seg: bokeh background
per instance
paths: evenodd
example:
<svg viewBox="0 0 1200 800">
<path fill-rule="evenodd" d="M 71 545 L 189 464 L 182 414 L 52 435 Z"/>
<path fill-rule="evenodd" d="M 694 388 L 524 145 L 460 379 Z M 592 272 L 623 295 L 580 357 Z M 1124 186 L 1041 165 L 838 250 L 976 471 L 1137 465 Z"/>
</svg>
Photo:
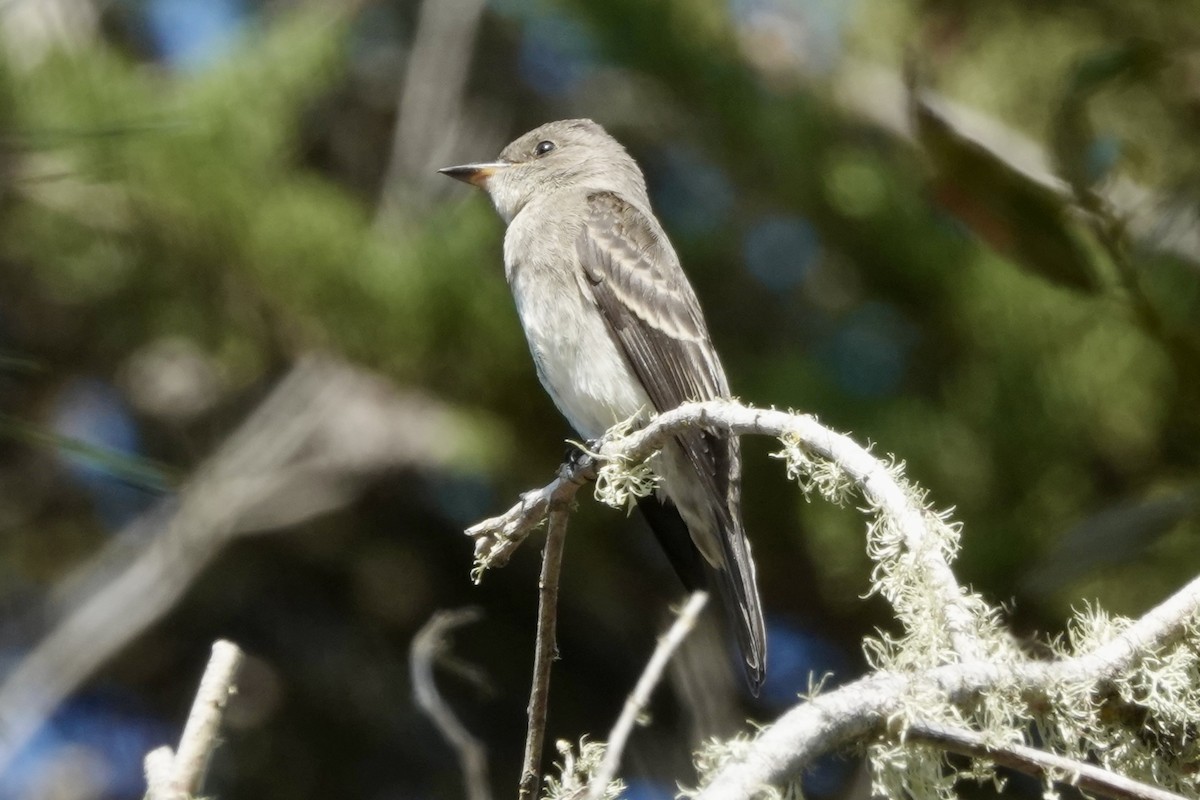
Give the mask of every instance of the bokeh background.
<svg viewBox="0 0 1200 800">
<path fill-rule="evenodd" d="M 653 201 L 699 293 L 736 394 L 749 403 L 805 410 L 906 463 L 908 474 L 964 524 L 959 575 L 1008 610 L 1017 636 L 1053 635 L 1085 600 L 1133 616 L 1200 570 L 1200 25 L 1200 3 L 907 0 L 402 0 L 352 3 L 243 0 L 3 0 L 0 7 L 0 798 L 140 798 L 142 755 L 177 737 L 211 641 L 232 637 L 250 656 L 206 792 L 224 798 L 440 798 L 464 794 L 454 754 L 412 703 L 408 645 L 436 609 L 479 606 L 484 619 L 459 631 L 437 679 L 449 702 L 488 748 L 492 782 L 502 797 L 516 786 L 533 644 L 538 540 L 476 587 L 469 580 L 472 546 L 461 530 L 551 479 L 570 433 L 538 386 L 501 272 L 502 225 L 482 195 L 435 174 L 437 166 L 492 158 L 509 139 L 547 120 L 586 115 L 604 124 L 643 164 Z M 695 778 L 688 754 L 702 738 L 773 718 L 822 674 L 837 683 L 862 672 L 861 637 L 890 621 L 870 587 L 860 514 L 803 500 L 763 441 L 747 441 L 745 498 L 770 626 L 771 672 L 762 699 L 745 695 L 716 620 L 689 643 L 625 760 L 631 798 L 667 798 Z M 603 737 L 682 591 L 642 523 L 584 498 L 568 533 L 549 738 Z M 867 786 L 851 755 L 806 776 L 813 797 L 863 797 Z"/>
</svg>

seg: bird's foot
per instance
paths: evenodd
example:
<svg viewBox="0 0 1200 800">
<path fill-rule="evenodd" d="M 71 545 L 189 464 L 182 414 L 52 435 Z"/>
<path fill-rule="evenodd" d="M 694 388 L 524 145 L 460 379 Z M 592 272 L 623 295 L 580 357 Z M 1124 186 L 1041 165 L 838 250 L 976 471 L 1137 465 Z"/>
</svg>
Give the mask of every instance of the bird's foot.
<svg viewBox="0 0 1200 800">
<path fill-rule="evenodd" d="M 600 445 L 600 439 L 583 443 L 569 442 L 558 472 L 559 477 L 565 480 L 576 479 L 574 480 L 586 479 L 594 468 L 596 463 L 595 455 Z"/>
</svg>

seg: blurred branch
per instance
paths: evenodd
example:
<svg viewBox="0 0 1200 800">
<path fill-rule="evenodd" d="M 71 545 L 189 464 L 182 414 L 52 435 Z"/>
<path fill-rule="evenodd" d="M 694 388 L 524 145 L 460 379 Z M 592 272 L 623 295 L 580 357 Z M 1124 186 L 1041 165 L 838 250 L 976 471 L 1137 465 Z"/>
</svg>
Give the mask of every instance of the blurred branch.
<svg viewBox="0 0 1200 800">
<path fill-rule="evenodd" d="M 1022 773 L 1074 787 L 1086 793 L 1094 793 L 1120 800 L 1184 800 L 1181 795 L 1120 775 L 1096 766 L 1024 745 L 992 742 L 986 736 L 968 729 L 924 721 L 909 725 L 905 733 L 908 739 L 930 743 L 948 751 L 990 761 Z"/>
<path fill-rule="evenodd" d="M 660 639 L 651 658 L 626 702 L 618 719 L 608 737 L 603 761 L 589 783 L 586 800 L 600 800 L 616 774 L 624 749 L 636 721 L 648 703 L 652 692 L 661 680 L 664 671 L 671 658 L 692 630 L 709 597 L 707 592 L 699 590 L 693 592 L 666 634 Z"/>
<path fill-rule="evenodd" d="M 556 622 L 560 571 L 571 497 L 554 498 L 548 505 L 548 529 L 539 584 L 539 600 L 533 681 L 528 709 L 528 723 L 523 764 L 519 785 L 518 800 L 530 800 L 538 796 L 541 776 L 541 761 L 547 716 L 551 666 L 557 655 Z"/>
<path fill-rule="evenodd" d="M 147 755 L 145 761 L 148 789 L 147 800 L 187 800 L 200 794 L 210 758 L 217 745 L 220 726 L 228 699 L 237 690 L 234 683 L 243 658 L 241 650 L 231 642 L 220 640 L 213 645 L 212 653 L 198 689 L 176 753 L 166 746 L 158 748 Z"/>
<path fill-rule="evenodd" d="M 450 611 L 437 611 L 414 637 L 410 650 L 410 662 L 415 700 L 454 749 L 462 769 L 468 800 L 490 800 L 486 749 L 482 742 L 466 729 L 438 691 L 434 677 L 434 663 L 447 652 L 449 635 L 454 629 L 481 619 L 481 613 L 476 607 Z"/>
<path fill-rule="evenodd" d="M 461 420 L 450 409 L 424 396 L 398 394 L 380 379 L 333 360 L 313 357 L 302 360 L 246 421 L 191 478 L 176 497 L 129 525 L 108 547 L 65 580 L 50 611 L 57 617 L 48 632 L 0 684 L 0 774 L 58 704 L 123 647 L 164 616 L 228 543 L 244 534 L 295 524 L 346 504 L 367 479 L 401 466 L 450 464 L 464 447 Z"/>
<path fill-rule="evenodd" d="M 425 0 L 421 3 L 411 51 L 402 81 L 391 151 L 386 170 L 376 224 L 380 226 L 393 222 L 404 201 L 413 194 L 408 187 L 427 188 L 440 185 L 435 169 L 446 164 L 467 123 L 463 105 L 464 91 L 480 22 L 486 6 L 486 0 Z"/>
<path fill-rule="evenodd" d="M 92 40 L 99 27 L 99 13 L 93 0 L 10 0 L 0 3 L 0 34 L 4 41 L 6 55 L 13 65 L 28 70 L 38 65 L 47 55 L 57 49 L 72 51 Z"/>
<path fill-rule="evenodd" d="M 1017 691 L 1029 702 L 1044 705 L 1062 701 L 1059 694 L 1068 682 L 1102 686 L 1143 660 L 1181 641 L 1200 616 L 1200 579 L 1196 579 L 1109 641 L 1075 657 L 1050 662 L 1026 660 L 1013 664 L 981 662 L 950 664 L 919 672 L 877 672 L 796 706 L 763 731 L 736 756 L 722 766 L 697 796 L 697 800 L 730 800 L 747 797 L 763 786 L 779 784 L 798 774 L 821 755 L 884 732 L 890 720 L 902 718 L 911 697 L 932 697 L 962 707 L 988 692 Z"/>
</svg>

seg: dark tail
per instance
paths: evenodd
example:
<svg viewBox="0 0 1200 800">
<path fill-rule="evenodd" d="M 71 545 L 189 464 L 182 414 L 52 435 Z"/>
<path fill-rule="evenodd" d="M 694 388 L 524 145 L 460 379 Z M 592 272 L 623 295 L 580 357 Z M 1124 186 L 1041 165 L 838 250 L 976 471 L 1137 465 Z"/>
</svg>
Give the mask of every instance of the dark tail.
<svg viewBox="0 0 1200 800">
<path fill-rule="evenodd" d="M 673 502 L 652 495 L 638 500 L 639 507 L 684 586 L 690 591 L 709 588 L 715 582 L 729 624 L 734 630 L 742 657 L 747 683 L 752 693 L 757 697 L 765 676 L 766 654 L 766 639 L 753 559 L 750 553 L 749 544 L 740 524 L 731 524 L 729 529 L 721 529 L 721 539 L 727 568 L 719 569 L 709 566 L 693 542 L 691 534 Z"/>
<path fill-rule="evenodd" d="M 693 543 L 690 533 L 675 504 L 667 499 L 659 499 L 655 494 L 637 499 L 639 508 L 676 573 L 686 589 L 690 592 L 709 588 L 709 584 L 705 561 Z"/>
<path fill-rule="evenodd" d="M 743 658 L 744 671 L 752 694 L 757 697 L 765 678 L 767 651 L 765 628 L 758 589 L 755 564 L 751 553 L 750 544 L 739 519 L 721 521 L 721 542 L 725 557 L 725 566 L 716 570 L 719 574 L 717 582 L 729 623 L 734 629 Z"/>
</svg>

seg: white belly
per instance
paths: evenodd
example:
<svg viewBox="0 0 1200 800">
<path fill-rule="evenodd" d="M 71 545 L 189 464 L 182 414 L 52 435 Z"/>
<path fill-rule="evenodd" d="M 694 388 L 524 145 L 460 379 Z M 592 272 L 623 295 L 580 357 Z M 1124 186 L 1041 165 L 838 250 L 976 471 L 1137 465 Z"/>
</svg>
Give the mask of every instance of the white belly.
<svg viewBox="0 0 1200 800">
<path fill-rule="evenodd" d="M 609 333 L 600 312 L 569 275 L 538 273 L 531 269 L 519 269 L 512 276 L 512 288 L 522 323 L 541 382 L 561 412 L 581 436 L 594 440 L 613 425 L 651 408 L 650 400 Z M 528 285 L 531 280 L 538 280 L 538 287 L 534 290 Z"/>
</svg>

